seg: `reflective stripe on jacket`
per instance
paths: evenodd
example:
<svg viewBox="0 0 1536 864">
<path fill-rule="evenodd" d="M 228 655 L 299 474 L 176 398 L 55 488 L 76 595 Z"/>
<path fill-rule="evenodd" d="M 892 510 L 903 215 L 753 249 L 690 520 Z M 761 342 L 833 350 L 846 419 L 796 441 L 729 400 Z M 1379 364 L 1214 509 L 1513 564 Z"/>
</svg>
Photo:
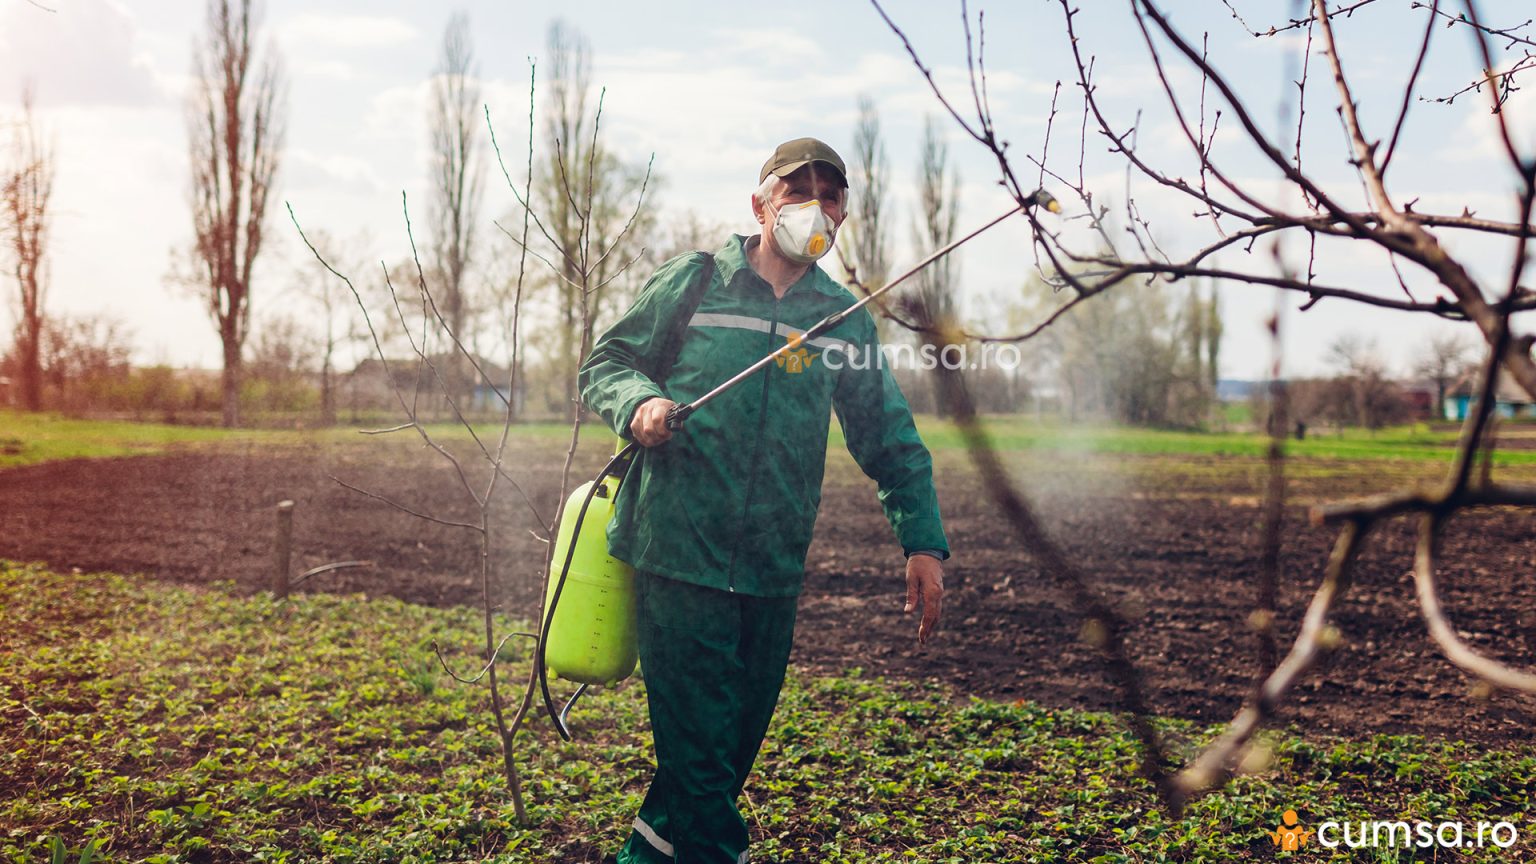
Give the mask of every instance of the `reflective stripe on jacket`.
<svg viewBox="0 0 1536 864">
<path fill-rule="evenodd" d="M 835 410 L 852 456 L 877 485 L 880 503 L 904 550 L 948 552 L 932 478 L 932 460 L 916 431 L 907 402 L 888 371 L 878 362 L 879 344 L 873 317 L 864 311 L 743 382 L 693 414 L 668 443 L 640 450 L 620 490 L 608 535 L 611 554 L 641 569 L 696 584 L 766 597 L 798 595 L 820 498 L 831 412 Z M 759 242 L 736 235 L 716 255 L 715 275 L 691 318 L 665 389 L 653 379 L 687 287 L 699 274 L 701 255 L 684 255 L 661 265 L 626 313 L 598 341 L 578 373 L 583 402 L 625 439 L 636 407 L 651 396 L 664 396 L 680 403 L 697 398 L 828 315 L 855 302 L 853 296 L 815 265 L 779 299 L 747 263 L 744 244 Z"/>
</svg>

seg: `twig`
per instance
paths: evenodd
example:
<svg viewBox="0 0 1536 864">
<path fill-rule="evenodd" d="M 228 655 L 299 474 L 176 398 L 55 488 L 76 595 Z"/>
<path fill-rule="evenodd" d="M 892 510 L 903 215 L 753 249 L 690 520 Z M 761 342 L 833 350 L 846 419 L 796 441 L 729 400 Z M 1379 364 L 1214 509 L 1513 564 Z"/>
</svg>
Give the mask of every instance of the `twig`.
<svg viewBox="0 0 1536 864">
<path fill-rule="evenodd" d="M 335 562 L 309 569 L 300 575 L 290 583 L 290 588 L 295 587 L 311 577 L 338 570 L 356 567 L 373 567 L 375 562 L 356 560 L 352 561 Z"/>
<path fill-rule="evenodd" d="M 537 640 L 537 633 L 513 632 L 507 634 L 496 646 L 489 660 L 484 664 L 479 672 L 472 677 L 467 678 L 459 676 L 449 666 L 436 640 L 432 640 L 430 645 L 444 672 L 457 682 L 463 684 L 474 684 L 491 671 L 496 662 L 503 647 L 514 636 Z"/>
<path fill-rule="evenodd" d="M 1499 687 L 1520 692 L 1536 694 L 1536 674 L 1519 671 L 1483 656 L 1464 643 L 1446 618 L 1439 601 L 1435 578 L 1435 549 L 1445 516 L 1428 512 L 1421 518 L 1419 536 L 1415 555 L 1414 580 L 1417 601 L 1430 634 L 1448 660 L 1468 673 Z"/>
<path fill-rule="evenodd" d="M 1319 15 L 1315 13 L 1305 18 L 1292 19 L 1286 24 L 1282 26 L 1271 26 L 1267 32 L 1252 32 L 1255 37 L 1267 37 L 1291 30 L 1310 25 L 1319 19 Z M 1351 5 L 1345 6 L 1341 3 L 1338 8 L 1327 12 L 1321 18 L 1325 20 L 1342 15 L 1348 17 L 1358 9 L 1376 2 L 1376 0 L 1359 0 Z"/>
<path fill-rule="evenodd" d="M 1408 82 L 1405 86 L 1397 120 L 1385 155 L 1381 165 L 1381 173 L 1385 174 L 1394 154 L 1410 108 L 1415 87 L 1428 55 L 1434 29 L 1434 16 L 1438 14 L 1439 0 L 1433 0 L 1423 39 Z M 1419 4 L 1415 3 L 1413 7 L 1417 8 Z"/>
<path fill-rule="evenodd" d="M 334 481 L 345 488 L 386 504 L 400 511 L 424 520 L 449 527 L 462 528 L 474 531 L 480 531 L 480 526 L 460 521 L 443 519 L 422 512 L 400 503 L 386 496 L 366 490 L 348 483 L 333 475 L 327 475 Z"/>
<path fill-rule="evenodd" d="M 1352 520 L 1344 526 L 1330 556 L 1323 581 L 1309 603 L 1298 635 L 1285 657 L 1228 724 L 1224 732 L 1177 775 L 1174 782 L 1176 801 L 1182 804 L 1197 795 L 1220 787 L 1235 774 L 1243 750 L 1254 735 L 1272 719 L 1291 688 L 1339 642 L 1339 635 L 1329 622 L 1333 608 L 1350 587 L 1350 571 L 1368 527 Z"/>
</svg>

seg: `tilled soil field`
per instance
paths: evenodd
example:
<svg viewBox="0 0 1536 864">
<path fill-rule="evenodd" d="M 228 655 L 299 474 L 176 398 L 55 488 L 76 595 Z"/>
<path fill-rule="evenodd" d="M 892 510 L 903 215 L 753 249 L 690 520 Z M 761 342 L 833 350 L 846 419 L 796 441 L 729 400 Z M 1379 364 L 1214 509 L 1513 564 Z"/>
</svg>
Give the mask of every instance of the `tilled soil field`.
<svg viewBox="0 0 1536 864">
<path fill-rule="evenodd" d="M 336 561 L 365 560 L 369 566 L 323 573 L 297 588 L 394 596 L 431 605 L 475 604 L 480 601 L 479 556 L 471 531 L 415 518 L 342 482 L 448 521 L 478 522 L 477 511 L 454 470 L 426 455 L 403 460 L 399 449 L 232 450 L 51 463 L 0 472 L 0 557 L 194 583 L 228 582 L 241 592 L 271 585 L 276 502 L 294 500 L 293 572 Z M 1079 638 L 1081 620 L 1059 575 L 1045 572 L 988 504 L 979 479 L 956 453 L 941 459 L 940 496 L 956 557 L 949 564 L 942 630 L 924 649 L 915 645 L 915 617 L 902 616 L 902 559 L 869 485 L 845 460 L 832 460 L 801 603 L 794 662 L 815 669 L 944 680 L 985 698 L 1035 700 L 1059 708 L 1114 709 L 1116 697 L 1095 650 Z M 1197 490 L 1164 488 L 1144 463 L 1128 482 L 1105 482 L 1102 469 L 1081 482 L 1069 467 L 1056 466 L 1048 483 L 1022 469 L 1019 477 L 1053 534 L 1132 624 L 1127 642 L 1157 712 L 1208 722 L 1229 719 L 1252 684 L 1256 644 L 1246 624 L 1258 588 L 1260 520 L 1251 464 Z M 1446 661 L 1426 636 L 1409 577 L 1414 526 L 1399 518 L 1373 532 L 1337 619 L 1347 642 L 1295 692 L 1283 718 L 1307 732 L 1354 736 L 1388 731 L 1485 742 L 1528 741 L 1536 724 L 1536 699 L 1503 693 L 1489 695 Z M 1536 654 L 1536 524 L 1527 511 L 1485 510 L 1455 519 L 1442 556 L 1443 601 L 1463 638 L 1495 657 L 1527 665 Z M 533 537 L 530 501 L 546 517 L 553 511 L 563 453 L 548 442 L 527 447 L 509 473 L 523 480 L 522 491 L 503 485 L 493 509 L 496 600 L 512 615 L 532 615 L 544 547 Z M 1309 526 L 1300 507 L 1286 514 L 1280 622 L 1282 649 L 1294 635 L 1334 539 L 1332 530 Z M 1372 466 L 1361 462 L 1337 485 L 1340 494 L 1368 489 Z M 594 472 L 601 454 L 582 454 L 576 477 Z"/>
</svg>

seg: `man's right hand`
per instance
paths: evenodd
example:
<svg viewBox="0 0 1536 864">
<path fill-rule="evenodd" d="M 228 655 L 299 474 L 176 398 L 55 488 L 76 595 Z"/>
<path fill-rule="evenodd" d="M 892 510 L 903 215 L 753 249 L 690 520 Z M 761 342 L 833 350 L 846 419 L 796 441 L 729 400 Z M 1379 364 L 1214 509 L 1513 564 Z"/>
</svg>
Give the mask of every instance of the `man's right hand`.
<svg viewBox="0 0 1536 864">
<path fill-rule="evenodd" d="M 669 440 L 672 436 L 672 431 L 667 426 L 666 417 L 676 403 L 663 397 L 651 397 L 640 404 L 635 410 L 629 428 L 632 437 L 644 447 L 654 447 Z"/>
</svg>

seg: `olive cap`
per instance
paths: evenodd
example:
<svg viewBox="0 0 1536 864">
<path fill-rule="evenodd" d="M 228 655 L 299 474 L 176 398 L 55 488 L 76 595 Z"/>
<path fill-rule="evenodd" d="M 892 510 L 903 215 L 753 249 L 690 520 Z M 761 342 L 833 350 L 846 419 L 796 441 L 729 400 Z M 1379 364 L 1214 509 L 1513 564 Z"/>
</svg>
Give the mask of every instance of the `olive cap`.
<svg viewBox="0 0 1536 864">
<path fill-rule="evenodd" d="M 812 162 L 822 162 L 836 169 L 843 186 L 848 187 L 845 164 L 839 155 L 827 144 L 815 138 L 805 137 L 788 141 L 778 146 L 771 157 L 762 167 L 759 178 L 760 183 L 766 179 L 770 173 L 780 177 L 785 177 L 801 167 Z"/>
</svg>

